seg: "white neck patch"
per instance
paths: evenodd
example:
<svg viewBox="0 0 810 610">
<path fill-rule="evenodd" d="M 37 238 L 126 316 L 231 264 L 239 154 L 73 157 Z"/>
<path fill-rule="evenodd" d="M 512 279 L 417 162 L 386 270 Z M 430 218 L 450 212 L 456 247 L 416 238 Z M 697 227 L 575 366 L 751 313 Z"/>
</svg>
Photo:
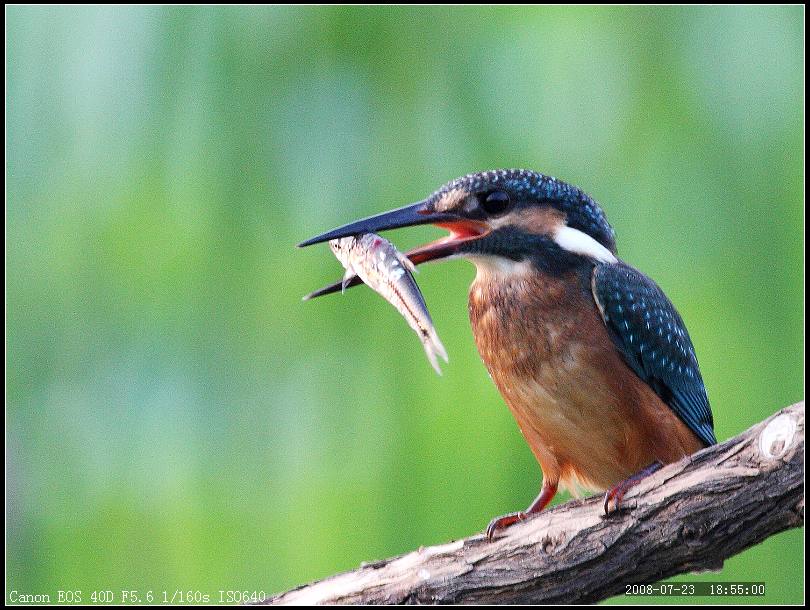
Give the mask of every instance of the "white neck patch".
<svg viewBox="0 0 810 610">
<path fill-rule="evenodd" d="M 601 262 L 610 263 L 616 263 L 617 259 L 608 249 L 593 238 L 585 233 L 569 226 L 563 225 L 553 234 L 554 241 L 563 249 L 573 253 L 586 256 Z"/>
</svg>

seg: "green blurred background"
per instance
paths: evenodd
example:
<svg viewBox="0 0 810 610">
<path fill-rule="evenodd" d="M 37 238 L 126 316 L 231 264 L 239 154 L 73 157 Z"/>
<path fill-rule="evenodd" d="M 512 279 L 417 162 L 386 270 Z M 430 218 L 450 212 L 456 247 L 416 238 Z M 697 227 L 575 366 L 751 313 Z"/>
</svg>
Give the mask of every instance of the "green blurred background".
<svg viewBox="0 0 810 610">
<path fill-rule="evenodd" d="M 485 8 L 210 7 L 74 8 L 6 8 L 7 588 L 30 593 L 70 590 L 279 590 L 375 559 L 480 531 L 492 516 L 525 506 L 537 493 L 540 471 L 477 355 L 466 314 L 466 292 L 475 270 L 462 260 L 425 268 L 418 279 L 451 359 L 442 377 L 435 376 L 412 332 L 394 310 L 366 288 L 304 304 L 299 297 L 343 274 L 326 246 L 296 251 L 294 243 L 334 225 L 419 199 L 450 178 L 483 168 L 528 167 L 576 183 L 602 203 L 617 232 L 620 254 L 659 282 L 680 309 L 694 340 L 715 414 L 718 439 L 726 439 L 803 396 L 803 8 Z M 765 580 L 770 602 L 798 602 L 803 596 L 802 532 L 793 530 L 728 561 L 722 573 L 676 579 Z M 435 228 L 416 228 L 393 235 L 401 250 L 437 236 Z"/>
</svg>

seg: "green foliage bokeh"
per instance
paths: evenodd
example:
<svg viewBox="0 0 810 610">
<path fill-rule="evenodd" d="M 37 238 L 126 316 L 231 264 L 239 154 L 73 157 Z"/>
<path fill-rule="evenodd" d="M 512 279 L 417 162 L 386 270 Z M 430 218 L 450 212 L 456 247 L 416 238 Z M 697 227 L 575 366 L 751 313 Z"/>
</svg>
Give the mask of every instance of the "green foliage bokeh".
<svg viewBox="0 0 810 610">
<path fill-rule="evenodd" d="M 294 243 L 332 226 L 419 199 L 449 179 L 475 170 L 526 166 L 580 185 L 602 203 L 617 232 L 620 255 L 654 278 L 670 294 L 690 328 L 713 407 L 718 439 L 726 439 L 803 395 L 803 7 L 507 8 L 467 7 L 131 7 L 7 7 L 6 273 L 7 285 L 7 591 L 97 590 L 279 590 L 372 560 L 479 531 L 493 515 L 521 508 L 536 494 L 540 472 L 476 353 L 466 315 L 466 292 L 475 270 L 462 260 L 426 267 L 418 278 L 451 361 L 441 378 L 433 374 L 415 337 L 393 309 L 365 288 L 303 304 L 300 296 L 341 276 L 341 268 L 324 246 L 296 251 Z M 722 572 L 676 579 L 766 581 L 770 603 L 802 600 L 802 532 L 782 534 L 727 562 Z M 391 235 L 403 250 L 440 232 L 423 226 Z"/>
</svg>

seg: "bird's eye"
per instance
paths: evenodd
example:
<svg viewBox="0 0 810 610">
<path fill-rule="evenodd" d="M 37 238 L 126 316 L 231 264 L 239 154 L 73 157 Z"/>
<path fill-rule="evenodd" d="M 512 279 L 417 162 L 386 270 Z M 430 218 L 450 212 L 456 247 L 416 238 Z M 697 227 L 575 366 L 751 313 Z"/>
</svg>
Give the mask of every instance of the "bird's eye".
<svg viewBox="0 0 810 610">
<path fill-rule="evenodd" d="M 489 215 L 494 215 L 502 213 L 507 209 L 510 203 L 509 193 L 502 191 L 494 191 L 483 196 L 482 207 Z"/>
</svg>

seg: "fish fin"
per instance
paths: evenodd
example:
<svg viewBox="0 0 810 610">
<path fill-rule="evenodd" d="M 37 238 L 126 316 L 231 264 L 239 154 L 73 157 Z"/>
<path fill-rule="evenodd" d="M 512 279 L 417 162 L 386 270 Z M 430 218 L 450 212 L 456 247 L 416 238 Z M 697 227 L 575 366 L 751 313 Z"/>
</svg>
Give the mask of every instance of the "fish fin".
<svg viewBox="0 0 810 610">
<path fill-rule="evenodd" d="M 341 284 L 341 293 L 345 295 L 345 290 L 348 286 L 351 281 L 356 275 L 352 267 L 350 265 L 346 271 L 343 277 Z"/>
<path fill-rule="evenodd" d="M 419 271 L 411 260 L 404 254 L 398 251 L 396 251 L 397 258 L 404 267 L 413 274 L 414 273 L 419 273 Z"/>
</svg>

